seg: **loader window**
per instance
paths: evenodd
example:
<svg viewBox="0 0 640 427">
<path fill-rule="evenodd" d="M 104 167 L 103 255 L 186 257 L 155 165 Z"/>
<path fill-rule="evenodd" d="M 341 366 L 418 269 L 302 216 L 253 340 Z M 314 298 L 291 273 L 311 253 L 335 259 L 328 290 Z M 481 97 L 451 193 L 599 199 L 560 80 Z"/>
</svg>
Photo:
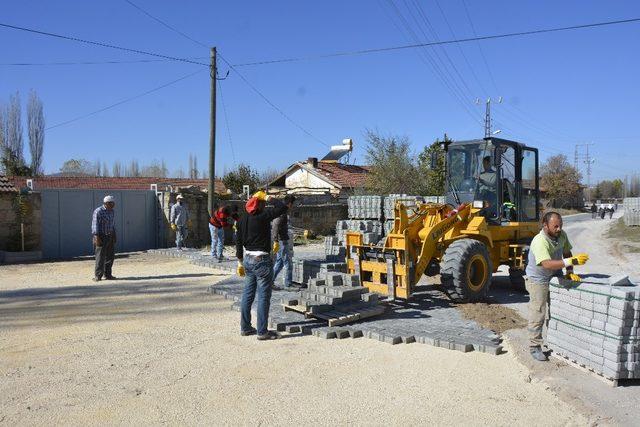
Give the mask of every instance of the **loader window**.
<svg viewBox="0 0 640 427">
<path fill-rule="evenodd" d="M 538 199 L 537 176 L 537 154 L 534 150 L 523 150 L 522 165 L 522 211 L 523 221 L 534 221 L 538 219 Z"/>
</svg>

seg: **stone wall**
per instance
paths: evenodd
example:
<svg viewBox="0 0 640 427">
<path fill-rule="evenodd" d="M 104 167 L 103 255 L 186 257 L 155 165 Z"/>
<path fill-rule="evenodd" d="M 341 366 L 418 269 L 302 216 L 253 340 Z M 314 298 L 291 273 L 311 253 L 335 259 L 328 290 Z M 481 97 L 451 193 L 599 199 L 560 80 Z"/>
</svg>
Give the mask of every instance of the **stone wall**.
<svg viewBox="0 0 640 427">
<path fill-rule="evenodd" d="M 16 252 L 21 250 L 21 228 L 17 205 L 18 194 L 14 193 L 0 193 L 0 251 Z M 25 202 L 24 234 L 25 238 L 25 251 L 36 251 L 41 249 L 41 198 L 40 193 L 32 193 L 20 196 Z"/>
<path fill-rule="evenodd" d="M 307 229 L 318 235 L 331 235 L 335 234 L 335 229 L 337 221 L 347 219 L 347 204 L 334 204 L 308 205 L 296 205 L 290 215 L 291 225 L 298 228 Z"/>
</svg>

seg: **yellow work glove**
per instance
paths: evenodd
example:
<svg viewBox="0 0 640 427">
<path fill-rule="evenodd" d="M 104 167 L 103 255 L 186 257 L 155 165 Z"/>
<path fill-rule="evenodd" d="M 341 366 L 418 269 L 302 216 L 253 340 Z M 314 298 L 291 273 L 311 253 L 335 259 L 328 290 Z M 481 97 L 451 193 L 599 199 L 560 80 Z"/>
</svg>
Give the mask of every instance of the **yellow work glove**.
<svg viewBox="0 0 640 427">
<path fill-rule="evenodd" d="M 278 253 L 280 247 L 278 241 L 274 241 L 273 243 L 272 252 L 274 255 Z"/>
<path fill-rule="evenodd" d="M 245 276 L 245 269 L 242 263 L 240 262 L 239 261 L 237 267 L 236 272 L 238 276 L 243 277 Z"/>
<path fill-rule="evenodd" d="M 263 201 L 267 201 L 269 197 L 268 196 L 265 191 L 264 191 L 261 190 L 255 193 L 254 193 L 253 197 L 258 199 L 259 200 Z"/>
<path fill-rule="evenodd" d="M 188 228 L 192 228 L 192 220 L 189 219 L 187 222 L 187 226 Z"/>
<path fill-rule="evenodd" d="M 584 265 L 589 259 L 589 258 L 588 254 L 582 253 L 581 253 L 568 258 L 566 258 L 563 260 L 566 268 L 567 267 L 573 265 Z"/>
<path fill-rule="evenodd" d="M 176 232 L 177 228 L 176 224 L 171 223 L 173 224 L 171 224 L 171 228 L 174 232 L 175 230 Z"/>
<path fill-rule="evenodd" d="M 235 222 L 232 227 L 233 231 L 236 232 L 237 232 L 237 227 Z"/>
<path fill-rule="evenodd" d="M 565 276 L 565 278 L 571 280 L 575 282 L 581 282 L 581 280 L 580 276 L 574 273 L 567 273 Z"/>
</svg>

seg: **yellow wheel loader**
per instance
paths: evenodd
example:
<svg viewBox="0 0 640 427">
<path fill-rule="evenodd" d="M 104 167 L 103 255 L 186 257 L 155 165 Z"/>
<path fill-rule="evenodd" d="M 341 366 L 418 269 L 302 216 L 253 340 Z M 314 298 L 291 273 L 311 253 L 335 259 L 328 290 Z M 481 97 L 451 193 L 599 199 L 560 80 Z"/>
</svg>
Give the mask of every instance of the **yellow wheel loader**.
<svg viewBox="0 0 640 427">
<path fill-rule="evenodd" d="M 440 274 L 442 288 L 455 302 L 470 302 L 482 300 L 488 292 L 493 272 L 501 265 L 508 265 L 510 278 L 514 286 L 524 288 L 523 272 L 526 262 L 526 254 L 530 241 L 539 231 L 539 189 L 538 150 L 516 142 L 497 138 L 487 138 L 480 140 L 449 142 L 443 145 L 446 155 L 446 204 L 428 203 L 409 209 L 400 200 L 396 202 L 393 228 L 381 246 L 364 245 L 361 233 L 347 233 L 347 269 L 352 274 L 359 274 L 363 286 L 389 299 L 409 299 L 423 274 L 431 275 Z"/>
</svg>

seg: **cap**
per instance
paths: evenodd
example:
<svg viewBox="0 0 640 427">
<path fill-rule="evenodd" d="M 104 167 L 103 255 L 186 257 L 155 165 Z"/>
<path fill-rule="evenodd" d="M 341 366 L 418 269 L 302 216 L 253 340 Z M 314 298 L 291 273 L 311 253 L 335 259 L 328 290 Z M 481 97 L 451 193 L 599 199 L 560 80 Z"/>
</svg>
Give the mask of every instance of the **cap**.
<svg viewBox="0 0 640 427">
<path fill-rule="evenodd" d="M 108 195 L 104 197 L 103 202 L 104 203 L 115 202 L 115 198 L 113 196 L 109 195 Z"/>
</svg>

